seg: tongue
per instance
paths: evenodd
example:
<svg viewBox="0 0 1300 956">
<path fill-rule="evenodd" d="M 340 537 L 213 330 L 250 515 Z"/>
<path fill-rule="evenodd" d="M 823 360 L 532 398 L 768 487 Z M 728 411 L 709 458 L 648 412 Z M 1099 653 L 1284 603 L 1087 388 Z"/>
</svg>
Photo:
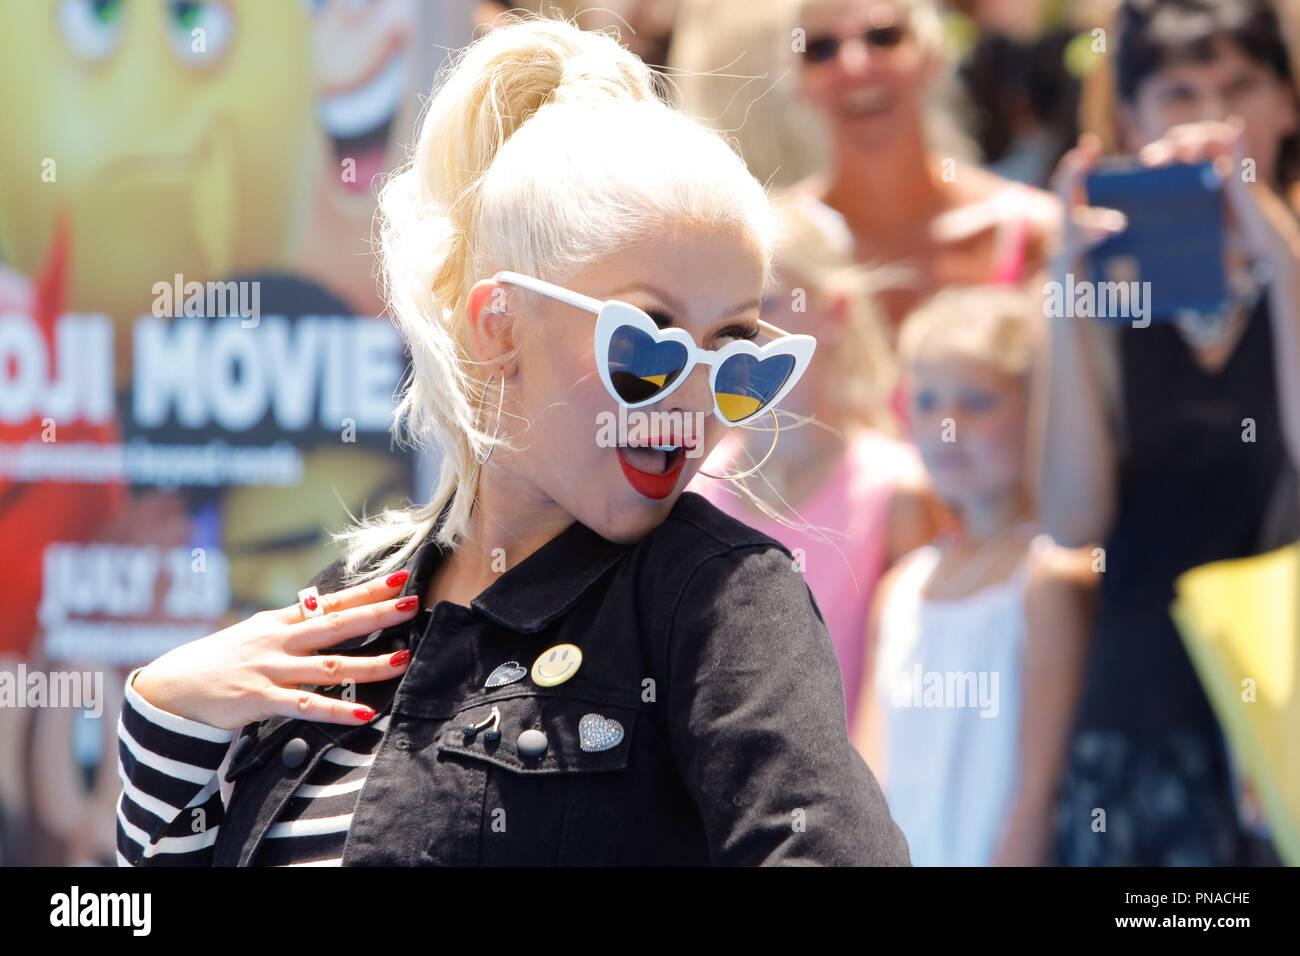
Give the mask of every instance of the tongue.
<svg viewBox="0 0 1300 956">
<path fill-rule="evenodd" d="M 356 163 L 354 179 L 343 182 L 344 188 L 350 191 L 358 193 L 365 193 L 370 191 L 375 178 L 383 172 L 386 155 L 386 144 L 381 144 L 376 147 L 354 156 Z"/>
<path fill-rule="evenodd" d="M 646 447 L 624 447 L 621 451 L 626 462 L 632 467 L 649 474 L 662 474 L 667 472 L 669 453 Z"/>
</svg>

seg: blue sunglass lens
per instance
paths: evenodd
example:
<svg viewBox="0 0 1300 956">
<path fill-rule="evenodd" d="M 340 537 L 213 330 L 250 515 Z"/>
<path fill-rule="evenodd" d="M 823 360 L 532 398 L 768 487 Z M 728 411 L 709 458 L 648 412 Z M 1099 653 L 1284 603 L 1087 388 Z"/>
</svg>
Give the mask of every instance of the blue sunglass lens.
<svg viewBox="0 0 1300 956">
<path fill-rule="evenodd" d="M 768 406 L 785 384 L 795 367 L 795 358 L 791 355 L 776 355 L 761 360 L 751 355 L 740 354 L 727 359 L 718 369 L 715 386 L 718 407 L 726 421 L 735 422 L 748 418 Z"/>
<path fill-rule="evenodd" d="M 642 330 L 629 325 L 623 325 L 616 329 L 611 336 L 607 358 L 609 377 L 618 396 L 625 404 L 634 405 L 650 400 L 673 384 L 686 366 L 688 359 L 687 351 L 681 343 L 658 341 Z"/>
</svg>

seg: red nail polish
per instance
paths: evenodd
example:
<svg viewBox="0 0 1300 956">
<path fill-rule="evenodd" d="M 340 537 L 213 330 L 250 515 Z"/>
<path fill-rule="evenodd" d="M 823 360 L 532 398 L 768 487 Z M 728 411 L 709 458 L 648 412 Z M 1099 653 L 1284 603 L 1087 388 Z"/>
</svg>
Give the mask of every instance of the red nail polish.
<svg viewBox="0 0 1300 956">
<path fill-rule="evenodd" d="M 408 571 L 402 570 L 391 574 L 386 580 L 386 587 L 398 587 L 405 583 L 409 575 Z"/>
<path fill-rule="evenodd" d="M 364 721 L 370 721 L 375 715 L 375 711 L 371 707 L 362 705 L 355 708 L 353 712 L 355 717 Z"/>
<path fill-rule="evenodd" d="M 414 597 L 406 597 L 397 601 L 394 608 L 399 611 L 405 611 L 413 609 L 418 605 L 418 598 Z"/>
<path fill-rule="evenodd" d="M 389 664 L 395 667 L 405 664 L 410 659 L 410 651 L 406 648 L 395 653 L 390 657 Z"/>
<path fill-rule="evenodd" d="M 307 609 L 314 612 L 317 608 L 317 597 L 310 595 L 304 599 L 304 603 Z"/>
</svg>

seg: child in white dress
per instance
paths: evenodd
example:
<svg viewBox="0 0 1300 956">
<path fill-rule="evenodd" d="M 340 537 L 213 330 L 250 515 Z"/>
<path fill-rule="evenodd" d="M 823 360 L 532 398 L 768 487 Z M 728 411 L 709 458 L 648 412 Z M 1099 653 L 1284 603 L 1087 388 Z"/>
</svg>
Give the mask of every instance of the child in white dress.
<svg viewBox="0 0 1300 956">
<path fill-rule="evenodd" d="M 1025 462 L 1035 328 L 1031 301 L 1015 292 L 989 286 L 945 289 L 909 317 L 899 337 L 912 434 L 938 493 L 956 516 L 951 531 L 907 556 L 886 575 L 877 591 L 868 640 L 874 651 L 864 671 L 861 706 L 853 738 L 881 780 L 892 814 L 906 835 L 913 865 L 1040 865 L 1048 862 L 1051 812 L 1080 681 L 1090 599 L 1096 584 L 1088 552 L 1057 549 L 1037 524 Z"/>
</svg>

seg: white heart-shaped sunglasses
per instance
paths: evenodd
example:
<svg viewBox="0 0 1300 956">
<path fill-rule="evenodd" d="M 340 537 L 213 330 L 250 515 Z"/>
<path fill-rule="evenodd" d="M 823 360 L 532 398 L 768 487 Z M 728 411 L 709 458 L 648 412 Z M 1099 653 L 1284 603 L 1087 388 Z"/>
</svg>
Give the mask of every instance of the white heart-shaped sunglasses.
<svg viewBox="0 0 1300 956">
<path fill-rule="evenodd" d="M 662 329 L 642 310 L 621 300 L 599 300 L 526 275 L 505 271 L 493 275 L 493 280 L 521 287 L 596 314 L 595 353 L 601 381 L 614 399 L 631 410 L 663 400 L 685 382 L 696 365 L 703 364 L 710 368 L 710 387 L 715 400 L 714 414 L 729 427 L 747 423 L 775 406 L 793 388 L 807 368 L 816 347 L 815 337 L 804 334 L 791 334 L 759 319 L 759 330 L 775 340 L 761 347 L 748 340 L 737 340 L 715 350 L 700 348 L 686 330 L 676 327 Z"/>
</svg>

